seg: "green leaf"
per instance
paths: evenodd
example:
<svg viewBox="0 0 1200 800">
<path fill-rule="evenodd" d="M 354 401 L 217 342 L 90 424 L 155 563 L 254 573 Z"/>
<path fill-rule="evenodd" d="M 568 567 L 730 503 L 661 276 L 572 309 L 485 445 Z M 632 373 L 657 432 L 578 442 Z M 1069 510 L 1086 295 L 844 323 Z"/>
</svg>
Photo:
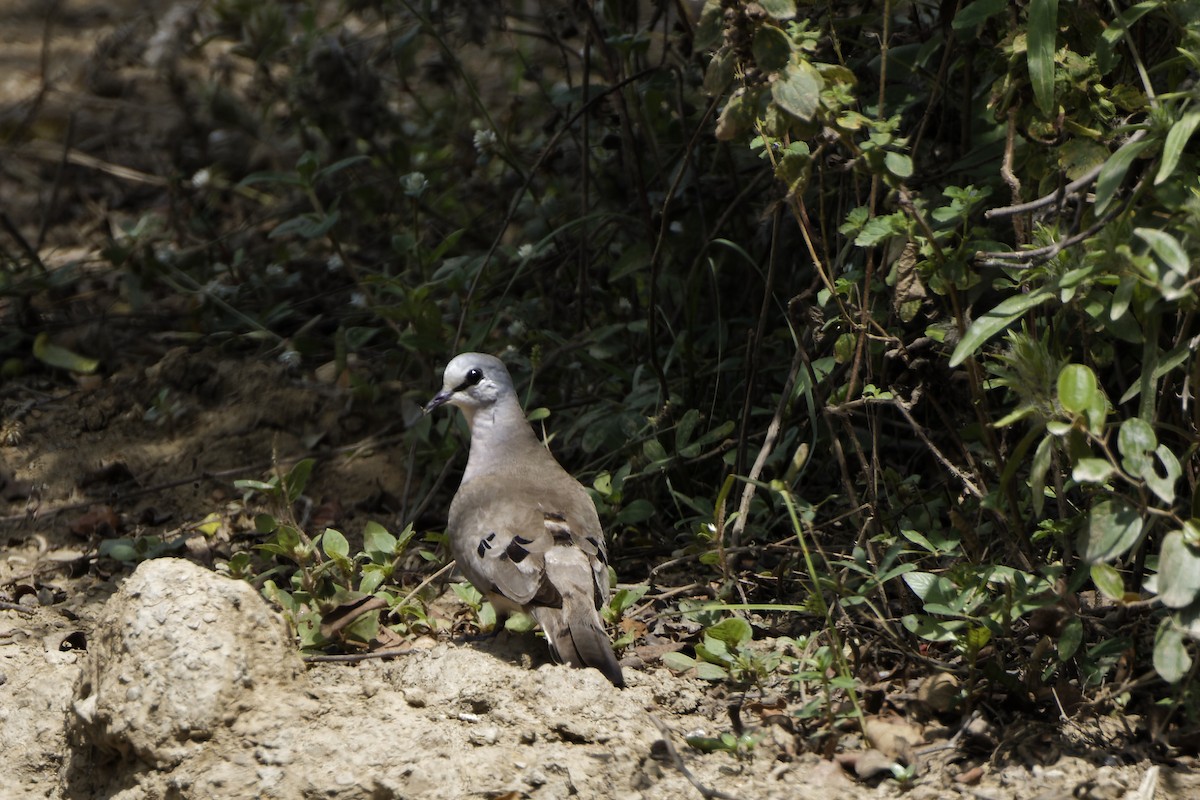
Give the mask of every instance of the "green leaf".
<svg viewBox="0 0 1200 800">
<path fill-rule="evenodd" d="M 777 20 L 785 20 L 794 18 L 797 12 L 796 7 L 796 0 L 759 0 L 759 4 L 768 15 Z"/>
<path fill-rule="evenodd" d="M 370 161 L 369 157 L 365 155 L 356 155 L 342 159 L 319 170 L 316 174 L 314 182 L 322 180 L 335 174 L 340 171 L 349 167 L 360 163 Z"/>
<path fill-rule="evenodd" d="M 659 466 L 670 460 L 663 445 L 656 439 L 649 439 L 643 446 L 643 453 L 647 459 L 651 462 L 651 466 Z"/>
<path fill-rule="evenodd" d="M 1158 590 L 1160 599 L 1168 608 L 1183 608 L 1200 599 L 1200 549 L 1186 543 L 1184 535 L 1181 531 L 1173 531 L 1164 538 L 1159 556 Z"/>
<path fill-rule="evenodd" d="M 362 569 L 362 577 L 359 584 L 359 590 L 365 594 L 373 594 L 388 576 L 389 570 L 383 566 L 378 564 L 365 564 Z"/>
<path fill-rule="evenodd" d="M 818 107 L 823 83 L 822 77 L 812 65 L 804 61 L 792 62 L 782 74 L 782 78 L 772 83 L 772 96 L 778 105 L 791 114 L 805 122 L 812 119 Z"/>
<path fill-rule="evenodd" d="M 1159 169 L 1154 180 L 1154 185 L 1160 185 L 1173 174 L 1178 164 L 1181 155 L 1187 143 L 1200 123 L 1200 111 L 1193 110 L 1186 113 L 1172 125 L 1166 136 Z"/>
<path fill-rule="evenodd" d="M 307 486 L 315 461 L 311 458 L 306 458 L 296 463 L 284 479 L 284 483 L 287 493 L 288 503 L 294 503 L 304 491 Z"/>
<path fill-rule="evenodd" d="M 1185 643 L 1183 632 L 1177 628 L 1170 617 L 1162 620 L 1156 631 L 1153 655 L 1154 668 L 1165 681 L 1174 684 L 1190 673 L 1193 663 Z"/>
<path fill-rule="evenodd" d="M 655 507 L 650 500 L 643 498 L 638 498 L 625 505 L 617 515 L 616 519 L 619 524 L 626 525 L 634 525 L 653 517 L 655 513 Z"/>
<path fill-rule="evenodd" d="M 525 613 L 518 612 L 512 614 L 505 620 L 504 629 L 514 633 L 527 633 L 533 630 L 536 624 L 534 619 L 530 615 Z M 489 624 L 490 628 L 495 626 L 494 609 L 492 609 L 493 616 Z M 492 605 L 488 602 L 487 606 L 490 610 Z"/>
<path fill-rule="evenodd" d="M 1180 366 L 1192 355 L 1193 351 L 1189 344 L 1184 343 L 1163 356 L 1153 370 L 1151 377 L 1156 381 L 1169 372 Z M 1121 397 L 1119 403 L 1124 404 L 1140 394 L 1141 382 L 1139 381 L 1132 384 L 1129 389 Z"/>
<path fill-rule="evenodd" d="M 901 531 L 903 536 L 911 542 L 936 555 L 940 553 L 939 549 L 932 544 L 929 539 L 918 531 L 909 529 L 905 529 Z"/>
<path fill-rule="evenodd" d="M 99 556 L 109 558 L 128 563 L 137 561 L 140 555 L 132 540 L 122 538 L 118 539 L 105 539 L 101 541 L 98 550 Z"/>
<path fill-rule="evenodd" d="M 1072 478 L 1079 483 L 1089 483 L 1104 484 L 1117 469 L 1108 460 L 1096 458 L 1081 458 L 1073 469 Z"/>
<path fill-rule="evenodd" d="M 855 245 L 861 247 L 872 247 L 899 233 L 903 232 L 904 218 L 901 213 L 896 213 L 873 217 L 866 222 L 854 240 Z"/>
<path fill-rule="evenodd" d="M 1122 277 L 1114 293 L 1109 312 L 1110 319 L 1115 322 L 1122 318 L 1131 304 L 1133 292 L 1137 285 L 1137 279 L 1127 275 Z"/>
<path fill-rule="evenodd" d="M 1082 541 L 1079 548 L 1086 563 L 1091 564 L 1115 560 L 1135 545 L 1140 537 L 1143 527 L 1143 520 L 1138 511 L 1121 498 L 1115 498 L 1101 500 L 1091 508 L 1086 528 L 1081 533 Z"/>
<path fill-rule="evenodd" d="M 1119 572 L 1113 566 L 1103 563 L 1091 564 L 1090 575 L 1093 583 L 1102 594 L 1115 601 L 1123 601 L 1125 594 L 1123 580 Z"/>
<path fill-rule="evenodd" d="M 1073 617 L 1066 623 L 1060 635 L 1057 648 L 1059 660 L 1063 662 L 1068 661 L 1077 651 L 1083 639 L 1083 626 L 1080 617 Z"/>
<path fill-rule="evenodd" d="M 934 574 L 926 572 L 913 572 L 905 575 L 904 579 L 909 588 L 923 601 L 938 578 Z"/>
<path fill-rule="evenodd" d="M 277 529 L 279 525 L 276 519 L 271 515 L 263 513 L 259 513 L 254 516 L 254 526 L 257 533 L 264 534 L 268 534 L 272 533 Z"/>
<path fill-rule="evenodd" d="M 482 601 L 482 595 L 471 584 L 464 582 L 452 584 L 451 588 L 455 595 L 465 604 L 473 608 L 479 607 Z"/>
<path fill-rule="evenodd" d="M 304 213 L 283 222 L 276 226 L 268 235 L 268 239 L 273 239 L 293 233 L 307 239 L 314 239 L 322 237 L 331 230 L 340 219 L 340 212 L 335 210 L 325 215 L 312 212 Z"/>
<path fill-rule="evenodd" d="M 1150 461 L 1146 460 L 1144 468 L 1139 474 L 1153 493 L 1161 499 L 1166 505 L 1171 505 L 1176 498 L 1175 485 L 1181 475 L 1181 466 L 1178 460 L 1171 450 L 1164 445 L 1159 445 L 1154 451 L 1166 474 L 1160 476 Z"/>
<path fill-rule="evenodd" d="M 723 39 L 723 9 L 720 0 L 705 0 L 694 33 L 693 47 L 695 52 L 704 52 L 714 49 L 720 45 Z"/>
<path fill-rule="evenodd" d="M 675 436 L 675 448 L 677 452 L 685 448 L 691 440 L 696 427 L 701 419 L 701 415 L 699 411 L 695 409 L 689 409 L 680 420 L 676 427 Z"/>
<path fill-rule="evenodd" d="M 363 549 L 368 553 L 391 555 L 396 547 L 397 539 L 380 524 L 372 520 L 367 522 L 363 531 Z"/>
<path fill-rule="evenodd" d="M 768 73 L 775 73 L 787 66 L 791 58 L 791 42 L 788 36 L 780 29 L 773 25 L 765 24 L 760 26 L 754 36 L 752 48 L 752 55 L 759 68 Z"/>
<path fill-rule="evenodd" d="M 907 154 L 889 151 L 885 154 L 884 161 L 886 167 L 893 176 L 903 179 L 910 177 L 914 171 L 914 166 L 911 157 Z"/>
<path fill-rule="evenodd" d="M 723 680 L 729 677 L 727 670 L 717 665 L 706 662 L 698 662 L 696 665 L 696 676 L 705 680 Z"/>
<path fill-rule="evenodd" d="M 1053 435 L 1046 435 L 1041 441 L 1035 451 L 1032 463 L 1030 479 L 1031 498 L 1036 516 L 1041 515 L 1045 499 L 1045 478 L 1051 463 L 1052 448 L 1054 441 Z"/>
<path fill-rule="evenodd" d="M 670 669 L 681 672 L 689 671 L 695 668 L 697 664 L 697 660 L 679 652 L 670 652 L 665 654 L 660 658 L 663 665 Z"/>
<path fill-rule="evenodd" d="M 902 625 L 913 634 L 929 641 L 940 642 L 956 642 L 966 623 L 962 620 L 943 621 L 924 615 L 905 615 L 901 620 Z"/>
<path fill-rule="evenodd" d="M 724 642 L 731 647 L 738 647 L 751 640 L 753 635 L 750 624 L 745 620 L 739 617 L 730 617 L 708 628 L 706 634 L 711 637 Z"/>
<path fill-rule="evenodd" d="M 723 94 L 726 88 L 731 82 L 734 76 L 734 70 L 737 60 L 735 53 L 730 49 L 722 49 L 713 56 L 708 65 L 703 80 L 703 89 L 705 94 L 711 97 L 717 97 Z"/>
<path fill-rule="evenodd" d="M 967 29 L 972 29 L 976 27 L 1007 8 L 1008 0 L 975 0 L 962 8 L 955 16 L 952 22 L 952 28 L 957 31 Z"/>
<path fill-rule="evenodd" d="M 1054 116 L 1056 108 L 1054 93 L 1054 79 L 1058 16 L 1058 0 L 1030 0 L 1028 13 L 1027 52 L 1028 68 L 1035 101 L 1040 111 L 1047 117 Z"/>
<path fill-rule="evenodd" d="M 1176 238 L 1163 230 L 1139 227 L 1134 229 L 1134 233 L 1149 245 L 1153 253 L 1171 270 L 1184 277 L 1188 276 L 1191 262 L 1185 250 Z"/>
<path fill-rule="evenodd" d="M 1098 216 L 1103 214 L 1114 197 L 1133 161 L 1154 143 L 1143 140 L 1127 141 L 1107 160 L 1099 175 L 1096 183 L 1094 212 Z"/>
<path fill-rule="evenodd" d="M 958 366 L 994 335 L 1005 329 L 1029 310 L 1054 297 L 1054 293 L 1049 287 L 1040 287 L 1028 293 L 1015 295 L 1003 301 L 990 311 L 973 321 L 954 350 L 949 363 L 952 368 Z"/>
<path fill-rule="evenodd" d="M 361 615 L 345 628 L 342 635 L 347 640 L 362 643 L 369 643 L 378 636 L 380 620 L 378 611 Z"/>
<path fill-rule="evenodd" d="M 331 528 L 327 528 L 322 538 L 322 543 L 325 554 L 331 558 L 348 558 L 349 554 L 349 545 L 347 539 L 341 532 Z"/>
<path fill-rule="evenodd" d="M 78 373 L 87 374 L 95 372 L 99 365 L 98 360 L 79 355 L 66 348 L 50 343 L 48 333 L 42 332 L 37 335 L 34 341 L 32 349 L 34 357 L 49 366 Z"/>
<path fill-rule="evenodd" d="M 1085 365 L 1075 364 L 1066 364 L 1060 372 L 1057 381 L 1057 389 L 1058 399 L 1063 408 L 1070 412 L 1078 414 L 1084 412 L 1093 404 L 1098 388 L 1096 376 L 1090 368 Z"/>
</svg>

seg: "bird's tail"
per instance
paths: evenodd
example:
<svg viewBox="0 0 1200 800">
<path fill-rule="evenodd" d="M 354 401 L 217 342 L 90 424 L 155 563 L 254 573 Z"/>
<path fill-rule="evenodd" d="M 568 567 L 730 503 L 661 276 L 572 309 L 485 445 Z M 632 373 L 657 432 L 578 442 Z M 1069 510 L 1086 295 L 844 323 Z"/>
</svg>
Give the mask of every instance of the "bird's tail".
<svg viewBox="0 0 1200 800">
<path fill-rule="evenodd" d="M 593 667 L 597 669 L 617 687 L 623 688 L 625 684 L 621 668 L 613 652 L 611 643 L 604 629 L 599 612 L 589 603 L 590 597 L 565 597 L 561 608 L 538 608 L 535 615 L 546 635 L 552 651 L 557 660 L 578 668 Z"/>
</svg>

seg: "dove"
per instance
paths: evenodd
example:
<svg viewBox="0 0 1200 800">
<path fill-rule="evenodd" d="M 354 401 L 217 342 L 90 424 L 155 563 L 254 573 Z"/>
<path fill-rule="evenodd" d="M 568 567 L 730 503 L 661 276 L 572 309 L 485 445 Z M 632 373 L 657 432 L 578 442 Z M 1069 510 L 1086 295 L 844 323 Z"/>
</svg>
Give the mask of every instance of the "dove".
<svg viewBox="0 0 1200 800">
<path fill-rule="evenodd" d="M 424 407 L 425 414 L 447 404 L 462 410 L 471 433 L 467 465 L 449 509 L 447 531 L 451 551 L 465 577 L 494 607 L 501 618 L 518 611 L 528 613 L 543 629 L 555 660 L 578 668 L 595 667 L 617 687 L 624 687 L 623 675 L 599 613 L 609 596 L 606 544 L 595 506 L 583 486 L 562 467 L 534 433 L 520 405 L 510 375 L 500 358 L 471 351 L 455 356 L 444 369 L 443 387 Z"/>
</svg>

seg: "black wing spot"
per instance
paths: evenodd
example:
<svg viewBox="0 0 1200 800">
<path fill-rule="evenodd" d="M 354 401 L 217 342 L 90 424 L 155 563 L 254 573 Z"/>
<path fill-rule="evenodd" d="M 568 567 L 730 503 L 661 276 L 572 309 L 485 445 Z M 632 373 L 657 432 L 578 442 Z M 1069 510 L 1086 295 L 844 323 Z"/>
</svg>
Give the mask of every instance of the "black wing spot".
<svg viewBox="0 0 1200 800">
<path fill-rule="evenodd" d="M 544 519 L 549 521 L 566 522 L 566 516 L 561 512 L 544 512 Z"/>
<path fill-rule="evenodd" d="M 569 528 L 554 528 L 551 532 L 555 545 L 569 545 L 573 544 L 571 532 Z"/>
<path fill-rule="evenodd" d="M 477 547 L 477 553 L 480 558 L 484 557 L 486 551 L 492 548 L 491 542 L 496 537 L 496 532 L 492 532 L 482 539 L 481 539 Z"/>
<path fill-rule="evenodd" d="M 603 565 L 607 566 L 608 562 L 604 548 L 601 542 L 594 537 L 586 537 L 586 541 L 591 544 L 596 551 L 597 556 Z"/>
<path fill-rule="evenodd" d="M 514 536 L 512 541 L 517 543 L 520 545 L 526 545 L 531 544 L 534 540 L 525 538 L 519 535 Z"/>
<path fill-rule="evenodd" d="M 508 556 L 514 563 L 520 563 L 529 555 L 530 551 L 523 547 L 519 541 L 520 537 L 514 537 L 505 549 L 504 554 Z M 529 539 L 524 541 L 528 543 Z"/>
</svg>

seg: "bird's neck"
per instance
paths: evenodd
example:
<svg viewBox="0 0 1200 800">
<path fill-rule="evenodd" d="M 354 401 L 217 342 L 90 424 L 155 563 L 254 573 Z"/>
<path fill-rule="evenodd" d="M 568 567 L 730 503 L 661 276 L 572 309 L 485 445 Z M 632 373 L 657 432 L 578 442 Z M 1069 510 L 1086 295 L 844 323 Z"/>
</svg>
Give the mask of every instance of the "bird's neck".
<svg viewBox="0 0 1200 800">
<path fill-rule="evenodd" d="M 471 439 L 468 461 L 462 480 L 464 484 L 475 476 L 509 468 L 519 458 L 540 457 L 548 454 L 533 432 L 520 406 L 515 397 L 504 397 L 488 408 L 482 409 L 468 415 Z"/>
</svg>

